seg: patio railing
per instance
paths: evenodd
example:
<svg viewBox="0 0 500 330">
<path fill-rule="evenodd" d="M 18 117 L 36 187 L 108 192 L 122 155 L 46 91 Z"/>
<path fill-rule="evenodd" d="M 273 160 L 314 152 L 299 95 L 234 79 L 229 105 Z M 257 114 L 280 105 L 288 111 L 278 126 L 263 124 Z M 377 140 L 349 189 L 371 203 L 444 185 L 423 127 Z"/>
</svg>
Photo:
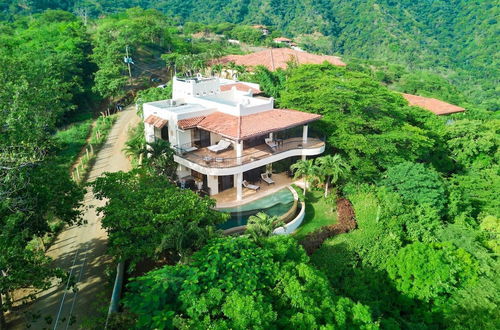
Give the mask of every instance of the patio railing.
<svg viewBox="0 0 500 330">
<path fill-rule="evenodd" d="M 211 152 L 204 148 L 199 149 L 195 147 L 190 143 L 174 147 L 178 152 L 178 156 L 190 161 L 206 167 L 221 168 L 233 167 L 246 164 L 291 150 L 300 149 L 307 149 L 318 148 L 324 145 L 323 140 L 309 137 L 307 142 L 303 142 L 302 137 L 298 137 L 275 141 L 277 145 L 274 149 L 265 144 L 258 145 L 256 150 L 250 152 L 243 150 L 243 156 L 239 157 L 225 157 L 214 152 Z"/>
</svg>

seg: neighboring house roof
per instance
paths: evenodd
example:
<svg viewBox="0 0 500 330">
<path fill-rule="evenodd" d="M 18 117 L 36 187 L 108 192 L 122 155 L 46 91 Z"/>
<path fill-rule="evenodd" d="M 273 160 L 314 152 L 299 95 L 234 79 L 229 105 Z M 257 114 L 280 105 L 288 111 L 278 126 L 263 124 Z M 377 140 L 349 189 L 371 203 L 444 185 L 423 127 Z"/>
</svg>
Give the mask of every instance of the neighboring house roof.
<svg viewBox="0 0 500 330">
<path fill-rule="evenodd" d="M 274 38 L 273 41 L 276 42 L 292 42 L 292 40 L 284 37 L 277 37 L 279 38 Z"/>
<path fill-rule="evenodd" d="M 410 106 L 417 106 L 423 108 L 432 112 L 438 115 L 443 115 L 461 112 L 465 111 L 465 109 L 461 107 L 433 98 L 424 97 L 415 95 L 402 93 L 403 97 L 408 101 Z"/>
<path fill-rule="evenodd" d="M 178 123 L 178 127 L 184 130 L 197 127 L 197 125 L 206 117 L 204 116 L 198 116 L 200 117 L 196 117 L 185 119 L 179 120 Z"/>
<path fill-rule="evenodd" d="M 239 117 L 220 112 L 215 112 L 204 117 L 200 121 L 198 116 L 192 123 L 187 121 L 195 118 L 180 120 L 177 125 L 182 128 L 191 128 L 196 127 L 219 134 L 223 136 L 234 140 L 245 139 L 301 125 L 320 119 L 323 116 L 294 110 L 286 109 L 274 109 L 263 112 Z M 194 121 L 199 121 L 194 127 L 193 123 Z"/>
<path fill-rule="evenodd" d="M 163 119 L 154 115 L 150 115 L 143 121 L 146 123 L 152 125 L 157 128 L 163 128 L 168 122 L 168 120 Z"/>
<path fill-rule="evenodd" d="M 347 65 L 338 57 L 334 56 L 318 55 L 286 48 L 272 48 L 270 49 L 266 49 L 255 53 L 244 55 L 229 55 L 221 58 L 217 61 L 223 64 L 231 62 L 234 62 L 239 65 L 252 66 L 262 65 L 266 67 L 270 70 L 275 70 L 279 68 L 285 69 L 287 67 L 287 63 L 291 60 L 295 61 L 299 64 L 320 64 L 326 61 L 334 65 L 341 66 Z"/>
<path fill-rule="evenodd" d="M 236 87 L 237 90 L 244 92 L 248 92 L 249 90 L 254 94 L 258 94 L 262 93 L 262 91 L 258 89 L 252 87 L 246 84 L 239 82 L 235 83 L 222 85 L 220 85 L 220 90 L 223 91 L 228 91 L 232 89 L 234 87 Z"/>
</svg>

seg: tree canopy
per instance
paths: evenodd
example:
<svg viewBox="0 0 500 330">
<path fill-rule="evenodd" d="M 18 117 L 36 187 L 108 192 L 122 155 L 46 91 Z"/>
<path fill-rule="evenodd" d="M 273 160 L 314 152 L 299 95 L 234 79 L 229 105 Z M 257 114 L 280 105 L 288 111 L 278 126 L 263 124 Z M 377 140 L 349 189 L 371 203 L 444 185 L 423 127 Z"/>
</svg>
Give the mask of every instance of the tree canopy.
<svg viewBox="0 0 500 330">
<path fill-rule="evenodd" d="M 358 177 L 367 178 L 373 177 L 382 170 L 403 161 L 415 161 L 428 156 L 436 142 L 435 133 L 429 129 L 436 119 L 427 114 L 411 108 L 401 96 L 388 90 L 368 76 L 357 72 L 352 72 L 326 63 L 322 65 L 304 65 L 291 69 L 278 103 L 283 107 L 298 109 L 323 115 L 323 120 L 317 125 L 319 130 L 326 135 L 327 144 L 333 151 L 337 151 L 342 155 Z"/>
<path fill-rule="evenodd" d="M 102 177 L 97 178 L 92 184 L 93 190 L 97 199 L 107 199 L 106 205 L 97 209 L 103 215 L 102 226 L 108 233 L 109 246 L 110 254 L 122 261 L 128 260 L 133 264 L 146 258 L 159 259 L 168 256 L 174 260 L 202 247 L 208 240 L 216 234 L 215 225 L 222 222 L 226 219 L 225 215 L 212 209 L 215 205 L 214 201 L 208 198 L 200 198 L 192 191 L 179 189 L 166 179 L 162 179 L 139 170 L 126 173 L 122 172 L 107 173 Z"/>
<path fill-rule="evenodd" d="M 376 323 L 372 320 L 369 310 L 364 306 L 334 293 L 323 274 L 309 265 L 304 251 L 292 237 L 274 237 L 262 242 L 262 246 L 245 237 L 214 239 L 200 251 L 194 254 L 190 263 L 186 265 L 168 266 L 135 279 L 129 286 L 130 294 L 125 297 L 125 306 L 129 311 L 137 316 L 136 328 L 226 328 L 241 329 L 256 328 L 260 329 L 273 328 L 317 328 L 323 326 L 333 326 L 343 328 L 353 327 L 362 329 L 376 328 Z"/>
</svg>

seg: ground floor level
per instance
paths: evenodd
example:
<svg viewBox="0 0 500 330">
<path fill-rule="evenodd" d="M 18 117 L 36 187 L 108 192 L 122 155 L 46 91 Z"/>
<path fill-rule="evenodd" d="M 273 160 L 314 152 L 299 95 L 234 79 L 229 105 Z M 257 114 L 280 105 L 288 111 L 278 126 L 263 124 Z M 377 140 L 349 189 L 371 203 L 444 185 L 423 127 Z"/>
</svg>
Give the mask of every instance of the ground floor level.
<svg viewBox="0 0 500 330">
<path fill-rule="evenodd" d="M 180 187 L 194 190 L 203 195 L 208 195 L 216 199 L 217 203 L 217 207 L 228 207 L 244 203 L 249 202 L 275 190 L 278 190 L 288 185 L 292 182 L 292 174 L 289 169 L 290 165 L 297 160 L 290 158 L 285 161 L 278 162 L 274 164 L 270 164 L 243 172 L 231 175 L 208 175 L 197 172 L 194 170 L 185 168 L 178 172 L 178 179 Z M 300 157 L 293 157 L 298 159 Z"/>
<path fill-rule="evenodd" d="M 273 184 L 269 184 L 261 180 L 253 183 L 261 188 L 257 190 L 248 189 L 243 187 L 241 200 L 238 200 L 237 196 L 238 192 L 235 186 L 211 196 L 217 201 L 217 208 L 224 208 L 233 207 L 243 203 L 248 203 L 278 191 L 292 184 L 294 180 L 288 173 L 284 172 L 280 173 L 273 173 L 271 178 L 274 182 Z"/>
</svg>

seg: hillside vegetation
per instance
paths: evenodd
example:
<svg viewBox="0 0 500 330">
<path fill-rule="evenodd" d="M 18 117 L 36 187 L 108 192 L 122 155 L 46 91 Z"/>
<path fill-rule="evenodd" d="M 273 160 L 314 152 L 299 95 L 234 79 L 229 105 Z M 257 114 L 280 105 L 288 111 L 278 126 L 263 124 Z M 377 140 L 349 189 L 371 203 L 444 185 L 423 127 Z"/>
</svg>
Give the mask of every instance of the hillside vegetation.
<svg viewBox="0 0 500 330">
<path fill-rule="evenodd" d="M 11 292 L 27 288 L 45 289 L 66 276 L 62 269 L 53 269 L 44 249 L 31 243 L 54 233 L 54 224 L 81 225 L 84 188 L 71 180 L 68 168 L 88 137 L 92 112 L 129 94 L 142 103 L 170 97 L 173 86 L 153 87 L 172 74 L 193 75 L 199 72 L 216 75 L 229 68 L 238 79 L 258 82 L 265 95 L 274 97 L 276 106 L 320 114 L 322 119 L 310 125 L 310 133 L 326 139 L 326 151 L 321 157 L 274 165 L 292 170 L 305 181 L 306 221 L 297 236 L 269 237 L 277 222 L 264 214 L 249 222 L 249 236 L 223 238 L 216 226 L 227 219 L 214 209 L 215 201 L 176 186 L 174 152 L 166 140 L 145 145 L 141 128 L 134 131 L 125 152 L 143 160 L 134 171 L 109 173 L 92 182 L 94 197 L 108 201 L 97 210 L 108 236 L 108 254 L 116 261 L 128 261 L 128 279 L 121 312 L 113 316 L 109 328 L 251 329 L 326 328 L 359 329 L 495 329 L 499 327 L 500 285 L 498 279 L 500 243 L 500 168 L 499 164 L 500 126 L 497 109 L 497 8 L 484 1 L 428 1 L 424 3 L 385 1 L 185 1 L 59 0 L 31 1 L 0 0 L 0 113 L 0 309 L 0 329 L 7 327 L 3 312 L 12 310 Z M 348 66 L 291 64 L 287 69 L 272 72 L 261 66 L 250 72 L 236 64 L 206 66 L 214 58 L 244 50 L 226 41 L 234 37 L 250 45 L 270 45 L 274 36 L 284 34 L 315 51 L 343 53 Z M 311 230 L 334 223 L 337 197 L 354 208 L 358 228 L 348 233 L 323 237 L 316 252 L 309 257 L 297 241 Z M 465 106 L 467 112 L 443 117 L 410 105 L 394 90 L 435 97 Z M 265 37 L 250 25 L 255 23 L 270 25 L 271 35 Z M 346 215 L 339 211 L 337 223 L 342 224 Z M 130 72 L 124 57 L 132 57 Z M 92 324 L 103 329 L 105 319 Z M 40 314 L 49 324 L 51 317 Z"/>
<path fill-rule="evenodd" d="M 498 20 L 500 8 L 493 1 L 439 0 L 432 1 L 390 0 L 321 0 L 317 1 L 305 0 L 211 0 L 205 1 L 183 0 L 169 0 L 89 1 L 68 2 L 59 0 L 35 2 L 23 7 L 13 0 L 5 0 L 0 6 L 5 17 L 20 13 L 29 13 L 56 8 L 73 11 L 81 16 L 96 16 L 115 12 L 123 8 L 138 6 L 157 9 L 181 21 L 191 21 L 205 23 L 224 23 L 263 24 L 272 27 L 290 37 L 298 37 L 298 41 L 312 50 L 328 53 L 337 53 L 349 58 L 400 63 L 412 69 L 427 69 L 448 79 L 465 91 L 468 98 L 492 110 L 498 110 L 499 106 L 496 90 L 499 74 L 499 50 L 498 41 L 500 30 Z"/>
</svg>

